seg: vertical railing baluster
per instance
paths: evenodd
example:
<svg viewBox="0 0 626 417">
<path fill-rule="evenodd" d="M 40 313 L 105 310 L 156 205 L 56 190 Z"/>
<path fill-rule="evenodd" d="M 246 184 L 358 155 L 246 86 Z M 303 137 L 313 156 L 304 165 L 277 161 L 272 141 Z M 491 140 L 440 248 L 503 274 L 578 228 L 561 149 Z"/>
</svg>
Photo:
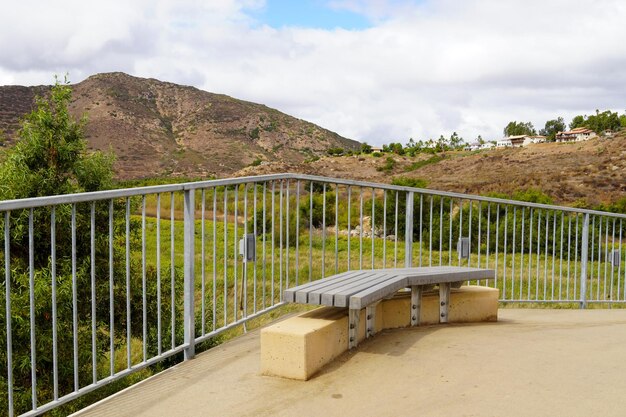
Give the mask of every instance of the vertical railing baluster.
<svg viewBox="0 0 626 417">
<path fill-rule="evenodd" d="M 92 383 L 96 383 L 98 378 L 97 374 L 96 333 L 96 266 L 95 259 L 96 255 L 95 242 L 95 202 L 91 202 L 90 211 L 90 267 L 91 289 L 91 339 L 92 347 L 91 345 L 92 361 Z M 55 401 L 58 397 L 54 397 Z M 56 345 L 53 349 L 56 350 Z"/>
<path fill-rule="evenodd" d="M 406 192 L 406 208 L 405 213 L 406 217 L 405 222 L 405 267 L 409 269 L 412 265 L 413 249 L 413 234 L 414 230 L 413 225 L 414 197 L 414 191 Z"/>
<path fill-rule="evenodd" d="M 422 265 L 422 261 L 423 231 L 423 194 L 420 194 L 419 215 L 419 267 L 423 266 Z"/>
<path fill-rule="evenodd" d="M 176 294 L 175 289 L 175 195 L 173 191 L 170 194 L 170 316 L 171 320 L 170 324 L 171 330 L 171 349 L 174 349 L 176 344 L 175 324 L 176 320 L 175 311 L 176 302 L 175 297 Z"/>
<path fill-rule="evenodd" d="M 557 216 L 557 212 L 553 212 L 553 228 L 552 233 L 553 231 L 552 246 L 552 257 L 551 264 L 552 262 L 551 291 L 551 301 L 555 300 L 554 296 L 555 284 L 555 274 L 556 252 L 556 232 L 557 226 L 556 222 Z"/>
<path fill-rule="evenodd" d="M 596 301 L 600 301 L 600 277 L 601 273 L 602 255 L 602 250 L 601 246 L 602 240 L 602 227 L 603 217 L 599 216 L 598 239 L 597 263 L 597 284 L 596 289 L 597 293 L 596 297 Z"/>
<path fill-rule="evenodd" d="M 525 249 L 524 245 L 525 241 L 525 207 L 522 207 L 522 213 L 521 240 L 520 251 L 521 249 L 520 259 L 519 270 L 520 268 L 519 277 L 520 277 L 519 284 L 519 295 L 518 299 L 522 300 L 523 290 L 523 275 L 524 255 Z"/>
<path fill-rule="evenodd" d="M 350 205 L 352 198 L 352 189 L 348 184 L 348 272 L 350 269 L 350 248 L 351 244 L 350 241 L 350 236 L 352 232 L 350 225 Z M 311 266 L 311 259 L 309 256 L 309 269 Z"/>
<path fill-rule="evenodd" d="M 432 247 L 433 225 L 433 196 L 431 195 L 429 199 L 430 201 L 429 225 L 429 232 L 428 230 L 429 236 L 429 266 L 432 266 Z"/>
<path fill-rule="evenodd" d="M 567 271 L 566 294 L 567 294 L 566 299 L 567 301 L 571 300 L 570 288 L 571 268 L 571 227 L 572 223 L 571 219 L 571 215 L 572 214 L 568 213 L 568 217 L 567 250 Z"/>
<path fill-rule="evenodd" d="M 359 199 L 360 203 L 359 208 L 359 269 L 363 270 L 363 212 L 363 188 L 362 185 L 359 189 Z"/>
<path fill-rule="evenodd" d="M 276 215 L 275 208 L 275 181 L 272 181 L 271 198 L 271 227 L 272 231 L 271 238 L 271 284 L 270 291 L 271 301 L 270 305 L 273 306 L 275 298 L 275 289 L 274 291 L 275 283 L 275 219 Z"/>
<path fill-rule="evenodd" d="M 511 272 L 511 300 L 515 300 L 515 266 L 516 244 L 516 237 L 517 215 L 517 206 L 513 206 L 513 225 L 512 227 L 513 231 L 512 236 L 511 253 L 512 257 Z M 506 260 L 505 263 L 506 266 Z"/>
<path fill-rule="evenodd" d="M 33 410 L 37 410 L 37 372 L 36 345 L 35 312 L 35 301 L 34 256 L 34 231 L 33 208 L 29 209 L 28 229 L 29 261 L 29 304 L 30 326 L 30 343 L 31 377 L 31 401 Z"/>
<path fill-rule="evenodd" d="M 495 234 L 496 232 L 495 239 L 495 281 L 494 279 L 495 288 L 498 288 L 498 272 L 499 257 L 498 259 L 499 251 L 499 232 L 500 210 L 500 206 L 501 205 L 497 204 L 496 209 L 496 229 Z M 505 293 L 502 298 L 505 298 Z"/>
<path fill-rule="evenodd" d="M 109 321 L 110 343 L 110 376 L 113 376 L 115 372 L 114 365 L 115 352 L 114 347 L 114 336 L 115 332 L 114 323 L 114 249 L 114 238 L 113 217 L 114 203 L 112 199 L 109 202 Z"/>
<path fill-rule="evenodd" d="M 263 182 L 263 199 L 262 228 L 263 232 L 262 239 L 262 255 L 263 259 L 262 266 L 263 264 L 262 273 L 262 309 L 266 309 L 266 290 L 267 268 L 267 258 L 266 243 L 267 227 L 266 223 L 267 199 L 266 192 L 267 194 L 267 182 Z"/>
<path fill-rule="evenodd" d="M 371 225 L 370 236 L 372 247 L 372 269 L 374 269 L 374 248 L 376 233 L 375 234 L 376 225 L 375 221 L 376 209 L 375 211 L 376 205 L 376 190 L 373 186 L 372 189 L 372 219 L 370 223 Z"/>
<path fill-rule="evenodd" d="M 399 192 L 395 190 L 395 217 L 394 236 L 395 234 L 394 241 L 394 268 L 397 268 L 398 250 L 398 221 L 399 199 Z"/>
<path fill-rule="evenodd" d="M 225 327 L 228 323 L 228 219 L 228 186 L 224 186 L 223 195 L 223 230 L 224 228 L 223 237 L 223 321 Z"/>
<path fill-rule="evenodd" d="M 72 253 L 71 257 L 72 267 L 72 296 L 73 346 L 74 372 L 74 391 L 78 391 L 80 387 L 79 381 L 78 332 L 78 310 L 77 287 L 78 286 L 77 277 L 76 240 L 76 204 L 72 204 L 71 211 L 71 249 Z"/>
<path fill-rule="evenodd" d="M 457 242 L 459 242 L 463 235 L 463 206 L 464 204 L 462 199 L 460 199 L 459 202 L 459 230 Z M 461 252 L 457 247 L 458 266 L 461 266 L 462 261 Z"/>
<path fill-rule="evenodd" d="M 561 219 L 560 242 L 560 252 L 559 275 L 559 298 L 558 296 L 559 301 L 563 299 L 562 294 L 562 286 L 563 264 L 563 244 L 564 222 L 564 213 L 562 210 L 561 215 Z"/>
<path fill-rule="evenodd" d="M 491 202 L 489 202 L 487 206 L 487 225 L 486 236 L 487 234 L 486 240 L 485 261 L 485 268 L 489 268 L 490 245 L 490 233 L 491 219 L 490 221 L 491 215 Z"/>
<path fill-rule="evenodd" d="M 184 190 L 184 296 L 184 342 L 186 346 L 184 350 L 184 360 L 192 359 L 195 355 L 195 310 L 194 306 L 195 296 L 194 289 L 195 285 L 195 270 L 195 253 L 194 249 L 195 237 L 195 202 L 194 204 L 195 190 Z"/>
<path fill-rule="evenodd" d="M 507 284 L 507 249 L 508 227 L 508 205 L 505 205 L 504 222 L 504 244 L 502 254 L 503 252 L 503 275 L 502 273 L 503 281 L 502 287 L 503 289 L 503 299 L 506 300 L 507 298 L 507 290 L 506 292 Z"/>
<path fill-rule="evenodd" d="M 51 288 L 52 314 L 53 370 L 53 399 L 56 400 L 59 398 L 58 369 L 58 342 L 57 313 L 57 288 L 56 265 L 57 258 L 56 251 L 56 206 L 52 206 L 51 211 Z M 92 347 L 92 353 L 95 355 L 95 342 Z M 94 221 L 92 216 L 92 231 L 94 227 Z M 92 260 L 93 258 L 94 251 L 92 248 Z M 92 334 L 92 343 L 95 338 Z M 92 358 L 95 364 L 95 356 Z M 94 301 L 92 297 L 92 307 Z"/>
<path fill-rule="evenodd" d="M 610 287 L 609 298 L 612 302 L 614 301 L 613 297 L 614 277 L 614 267 L 615 261 L 611 259 L 611 272 Z M 607 256 L 608 258 L 608 253 L 613 253 L 613 252 L 615 248 L 615 227 L 616 221 L 614 217 L 613 219 L 612 230 L 612 235 L 611 252 L 608 251 L 608 246 L 607 249 Z M 607 241 L 608 239 L 608 234 L 607 236 Z M 609 261 L 609 259 L 606 260 Z"/>
<path fill-rule="evenodd" d="M 336 184 L 335 187 L 335 274 L 337 274 L 339 270 L 338 265 L 338 248 L 339 226 L 339 184 Z"/>
<path fill-rule="evenodd" d="M 468 200 L 469 204 L 469 208 L 468 227 L 468 239 L 469 243 L 468 254 L 468 267 L 471 267 L 471 263 L 472 241 L 472 222 L 473 206 L 473 202 L 470 198 L 470 200 Z"/>
<path fill-rule="evenodd" d="M 243 314 L 244 320 L 247 316 L 247 297 L 248 291 L 247 278 L 248 266 L 246 248 L 244 245 L 244 250 L 242 266 L 243 271 L 242 274 L 242 279 L 241 290 L 242 294 L 241 298 Z M 248 223 L 248 184 L 244 184 L 244 227 L 243 236 L 245 244 L 247 246 Z M 247 329 L 244 323 L 244 331 L 248 330 Z"/>
<path fill-rule="evenodd" d="M 295 285 L 298 286 L 299 284 L 299 255 L 300 225 L 300 181 L 296 181 L 296 228 L 295 241 L 296 239 L 295 246 L 296 244 L 295 251 Z"/>
<path fill-rule="evenodd" d="M 587 301 L 586 296 L 587 273 L 588 257 L 589 221 L 589 214 L 585 212 L 584 216 L 582 233 L 581 242 L 581 261 L 580 284 L 580 308 L 586 308 Z"/>
<path fill-rule="evenodd" d="M 234 207 L 233 211 L 234 219 L 233 223 L 234 227 L 233 236 L 233 320 L 235 323 L 238 319 L 238 313 L 237 309 L 238 305 L 238 275 L 239 253 L 238 247 L 239 233 L 238 228 L 239 218 L 238 220 L 239 212 L 238 208 L 239 202 L 239 186 L 238 184 L 234 186 Z M 281 193 L 282 195 L 282 188 Z"/>
<path fill-rule="evenodd" d="M 286 231 L 285 264 L 285 288 L 289 288 L 289 277 L 290 255 L 289 253 L 290 249 L 290 183 L 288 179 L 286 182 L 286 190 L 285 194 L 286 206 L 286 214 L 285 218 L 286 224 Z M 279 302 L 282 301 L 282 289 L 279 296 Z"/>
<path fill-rule="evenodd" d="M 531 280 L 532 272 L 533 244 L 533 231 L 534 209 L 531 207 L 529 215 L 530 219 L 529 230 L 529 238 L 528 243 L 529 241 L 528 260 L 528 277 L 527 296 L 527 300 L 530 301 L 531 299 L 531 287 L 532 283 Z"/>
<path fill-rule="evenodd" d="M 578 240 L 579 234 L 579 219 L 580 217 L 578 213 L 576 213 L 575 234 L 575 240 L 574 263 L 574 272 L 573 276 L 574 278 L 573 280 L 574 288 L 573 292 L 575 299 L 578 295 L 578 258 L 579 238 Z"/>
<path fill-rule="evenodd" d="M 258 184 L 253 182 L 254 191 L 253 189 L 253 233 L 256 245 L 258 231 L 257 222 L 257 192 Z M 253 270 L 253 314 L 256 314 L 257 310 L 257 265 L 258 253 L 255 247 L 255 258 Z M 296 282 L 297 280 L 297 264 L 298 260 L 297 253 L 297 239 L 296 242 Z"/>
<path fill-rule="evenodd" d="M 541 221 L 541 216 L 542 212 L 538 210 L 537 229 L 537 249 L 536 256 L 537 262 L 535 282 L 535 300 L 537 301 L 539 298 L 539 287 L 540 255 L 540 245 Z"/>
<path fill-rule="evenodd" d="M 452 256 L 453 248 L 452 244 L 453 230 L 453 198 L 450 198 L 450 205 L 449 226 L 449 245 L 448 249 L 449 259 L 449 266 L 453 265 L 452 264 Z"/>
<path fill-rule="evenodd" d="M 617 300 L 620 300 L 621 288 L 621 265 L 623 261 L 622 250 L 622 220 L 620 217 L 619 226 L 619 240 L 618 238 L 619 246 L 618 252 L 619 254 L 619 259 L 617 277 Z"/>
<path fill-rule="evenodd" d="M 550 213 L 549 210 L 546 214 L 546 234 L 545 251 L 543 267 L 543 301 L 546 301 L 548 294 L 548 243 L 550 239 Z"/>
<path fill-rule="evenodd" d="M 130 299 L 131 295 L 130 282 L 130 200 L 127 196 L 125 200 L 125 267 L 126 303 L 126 352 L 127 356 L 126 360 L 127 364 L 127 368 L 131 368 L 131 304 Z"/>
<path fill-rule="evenodd" d="M 322 236 L 321 271 L 321 278 L 325 278 L 325 256 L 326 234 L 326 183 L 323 183 L 322 200 Z"/>
<path fill-rule="evenodd" d="M 157 292 L 157 350 L 159 357 L 162 352 L 162 317 L 161 304 L 162 300 L 161 278 L 161 194 L 158 192 L 156 203 L 156 270 Z"/>
<path fill-rule="evenodd" d="M 387 230 L 387 191 L 385 188 L 383 191 L 383 235 L 382 233 L 383 239 L 383 268 L 386 268 L 386 252 Z"/>
<path fill-rule="evenodd" d="M 142 196 L 142 254 L 141 252 L 142 260 L 142 331 L 143 361 L 147 361 L 147 345 L 148 341 L 147 334 L 148 330 L 147 321 L 147 281 L 146 272 L 147 274 L 146 265 L 146 197 L 144 193 Z"/>
<path fill-rule="evenodd" d="M 443 207 L 444 199 L 443 197 L 444 196 L 440 197 L 440 207 L 439 228 L 439 266 L 442 266 L 442 256 L 443 228 Z"/>
<path fill-rule="evenodd" d="M 201 191 L 201 258 L 201 328 L 200 333 L 204 336 L 206 332 L 205 328 L 206 322 L 206 304 L 205 300 L 206 296 L 206 265 L 205 254 L 206 250 L 205 245 L 206 238 L 205 231 L 205 221 L 206 199 L 206 193 L 204 188 Z"/>
<path fill-rule="evenodd" d="M 309 263 L 308 267 L 309 271 L 309 282 L 313 281 L 312 280 L 312 274 L 313 264 L 312 260 L 313 232 L 313 181 L 310 182 L 309 203 Z"/>
<path fill-rule="evenodd" d="M 13 396 L 14 392 L 13 381 L 13 361 L 12 338 L 12 322 L 11 287 L 11 282 L 10 235 L 10 212 L 6 210 L 4 218 L 4 232 L 5 278 L 5 313 L 7 345 L 7 377 L 8 415 L 11 417 L 14 415 L 14 400 Z"/>
<path fill-rule="evenodd" d="M 217 231 L 217 187 L 213 187 L 213 232 L 212 236 L 213 244 L 213 248 L 212 252 L 213 260 L 212 264 L 213 266 L 213 272 L 212 276 L 213 280 L 212 305 L 212 329 L 214 332 L 216 328 L 217 314 L 217 305 L 216 307 L 217 299 Z"/>
</svg>

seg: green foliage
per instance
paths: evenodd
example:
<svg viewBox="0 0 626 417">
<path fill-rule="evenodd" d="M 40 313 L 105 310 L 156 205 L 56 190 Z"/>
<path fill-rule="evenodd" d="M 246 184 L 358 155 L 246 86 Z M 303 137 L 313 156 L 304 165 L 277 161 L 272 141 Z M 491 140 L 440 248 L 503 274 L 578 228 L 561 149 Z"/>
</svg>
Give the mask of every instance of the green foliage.
<svg viewBox="0 0 626 417">
<path fill-rule="evenodd" d="M 0 167 L 0 199 L 14 199 L 106 189 L 111 187 L 113 174 L 112 166 L 113 160 L 112 155 L 96 152 L 89 155 L 86 151 L 86 143 L 83 132 L 84 120 L 78 122 L 73 120 L 67 108 L 71 98 L 71 90 L 67 82 L 61 83 L 57 82 L 51 92 L 50 99 L 37 98 L 35 110 L 25 118 L 21 128 L 18 133 L 19 140 L 14 147 L 6 151 L 4 161 Z"/>
<path fill-rule="evenodd" d="M 537 135 L 536 130 L 531 122 L 524 122 L 510 121 L 504 129 L 504 136 L 530 135 Z"/>
<path fill-rule="evenodd" d="M 428 165 L 432 164 L 437 163 L 445 159 L 445 156 L 435 155 L 429 158 L 414 162 L 412 164 L 405 168 L 405 171 L 408 172 L 416 170 Z"/>
<path fill-rule="evenodd" d="M 391 157 L 387 157 L 385 161 L 385 164 L 376 168 L 378 172 L 379 171 L 389 172 L 393 170 L 396 164 L 395 158 Z"/>
<path fill-rule="evenodd" d="M 331 148 L 327 149 L 327 154 L 331 156 L 340 156 L 344 154 L 344 149 L 339 147 L 335 147 L 337 148 Z"/>
<path fill-rule="evenodd" d="M 590 116 L 584 115 L 575 116 L 570 124 L 570 128 L 573 129 L 579 127 L 585 127 L 597 133 L 600 133 L 606 130 L 618 130 L 622 125 L 622 121 L 618 113 L 608 110 L 601 112 L 597 109 L 595 114 Z"/>
<path fill-rule="evenodd" d="M 261 165 L 262 161 L 262 159 L 261 158 L 257 158 L 249 165 L 252 166 L 257 166 Z"/>
<path fill-rule="evenodd" d="M 255 139 L 259 139 L 260 135 L 260 131 L 259 127 L 255 127 L 255 128 L 251 130 L 249 134 L 250 138 Z"/>
<path fill-rule="evenodd" d="M 377 158 L 382 156 L 382 153 L 378 152 L 374 152 L 373 151 L 372 156 Z"/>
<path fill-rule="evenodd" d="M 95 343 L 96 363 L 102 360 L 110 339 L 103 334 L 109 331 L 109 294 L 119 301 L 126 298 L 126 285 L 118 285 L 120 278 L 125 276 L 124 242 L 115 237 L 113 244 L 114 252 L 110 255 L 108 235 L 110 208 L 108 201 L 94 204 L 56 205 L 55 212 L 56 263 L 52 264 L 51 253 L 51 206 L 32 209 L 35 310 L 37 374 L 39 404 L 52 400 L 52 288 L 51 284 L 53 267 L 56 274 L 56 296 L 58 344 L 58 379 L 60 392 L 65 393 L 73 389 L 75 370 L 83 386 L 92 379 L 91 309 L 92 291 L 96 294 L 95 300 L 97 333 Z M 48 98 L 37 98 L 35 110 L 23 120 L 16 146 L 6 151 L 0 169 L 0 199 L 15 199 L 107 189 L 113 184 L 112 156 L 98 152 L 88 154 L 83 132 L 84 120 L 75 121 L 68 112 L 71 90 L 66 80 L 55 84 Z M 14 369 L 15 401 L 18 414 L 30 410 L 30 321 L 29 303 L 30 269 L 28 263 L 30 210 L 16 210 L 10 213 L 9 224 L 0 219 L 0 233 L 10 226 L 12 333 Z M 131 258 L 129 267 L 132 272 L 128 277 L 131 307 L 141 310 L 141 268 Z M 123 303 L 115 303 L 113 315 L 117 327 L 113 336 L 114 344 L 118 349 L 125 342 L 126 312 Z M 115 203 L 113 218 L 114 236 L 120 236 L 125 227 L 124 204 Z M 3 325 L 0 329 L 0 374 L 6 376 L 6 329 Z M 133 336 L 141 330 L 141 311 L 131 311 Z M 73 369 L 73 331 L 78 335 L 78 369 Z M 91 214 L 95 217 L 94 246 L 96 257 L 91 260 Z M 112 256 L 115 285 L 109 288 L 109 256 Z M 130 248 L 138 246 L 138 235 L 134 233 L 128 236 Z M 72 321 L 74 292 L 78 301 L 76 306 L 77 328 Z M 7 410 L 4 396 L 0 401 L 0 409 Z M 71 230 L 72 216 L 75 224 L 75 239 Z M 130 230 L 136 230 L 135 221 L 129 221 Z M 91 285 L 92 270 L 98 279 Z M 138 202 L 129 200 L 130 208 L 136 207 Z M 5 322 L 4 309 L 0 314 L 0 321 Z M 0 385 L 5 384 L 4 378 L 0 378 Z"/>
<path fill-rule="evenodd" d="M 559 117 L 556 119 L 546 121 L 545 126 L 539 133 L 544 136 L 546 136 L 547 141 L 555 141 L 556 135 L 559 132 L 565 131 L 566 127 L 563 117 Z"/>
<path fill-rule="evenodd" d="M 392 180 L 391 184 L 394 185 L 410 187 L 419 188 L 426 188 L 427 184 L 426 180 L 418 178 L 414 178 L 401 176 L 402 177 L 397 177 Z"/>
<path fill-rule="evenodd" d="M 624 114 L 619 116 L 620 125 L 623 129 L 624 128 L 626 127 L 626 113 Z"/>
<path fill-rule="evenodd" d="M 365 143 L 362 143 L 361 146 L 361 153 L 368 154 L 372 153 L 372 148 L 369 144 Z"/>
</svg>

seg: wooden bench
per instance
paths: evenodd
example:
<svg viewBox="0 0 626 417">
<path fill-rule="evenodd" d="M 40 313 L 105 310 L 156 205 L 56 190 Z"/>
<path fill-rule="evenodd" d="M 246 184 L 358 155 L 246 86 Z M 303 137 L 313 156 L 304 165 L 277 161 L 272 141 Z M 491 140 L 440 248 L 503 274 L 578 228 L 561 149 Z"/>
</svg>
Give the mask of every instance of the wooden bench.
<svg viewBox="0 0 626 417">
<path fill-rule="evenodd" d="M 411 288 L 411 326 L 419 326 L 420 309 L 422 292 L 426 286 L 439 285 L 440 309 L 440 323 L 447 323 L 451 286 L 460 285 L 463 281 L 494 279 L 495 275 L 494 270 L 468 267 L 437 266 L 433 267 L 362 270 L 349 271 L 285 290 L 283 294 L 283 300 L 288 302 L 349 308 L 349 349 L 357 346 L 357 332 L 361 309 L 365 308 L 366 320 L 366 338 L 374 334 L 375 307 L 377 303 L 404 288 Z"/>
</svg>

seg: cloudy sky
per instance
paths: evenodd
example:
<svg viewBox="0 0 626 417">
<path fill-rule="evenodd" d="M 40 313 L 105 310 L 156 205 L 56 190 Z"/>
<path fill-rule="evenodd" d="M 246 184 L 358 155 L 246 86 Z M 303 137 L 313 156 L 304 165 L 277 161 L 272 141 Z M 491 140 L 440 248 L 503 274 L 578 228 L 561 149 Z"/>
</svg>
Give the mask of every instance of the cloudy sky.
<svg viewBox="0 0 626 417">
<path fill-rule="evenodd" d="M 562 115 L 568 123 L 574 115 L 609 109 L 623 113 L 626 107 L 626 0 L 168 0 L 46 1 L 22 0 L 5 4 L 0 15 L 0 84 L 50 84 L 54 75 L 68 72 L 75 83 L 94 73 L 116 71 L 184 84 L 260 103 L 313 122 L 351 138 L 376 144 L 450 135 L 454 130 L 470 142 L 479 134 L 486 139 L 498 139 L 509 120 L 530 121 L 539 129 L 548 120 Z"/>
</svg>

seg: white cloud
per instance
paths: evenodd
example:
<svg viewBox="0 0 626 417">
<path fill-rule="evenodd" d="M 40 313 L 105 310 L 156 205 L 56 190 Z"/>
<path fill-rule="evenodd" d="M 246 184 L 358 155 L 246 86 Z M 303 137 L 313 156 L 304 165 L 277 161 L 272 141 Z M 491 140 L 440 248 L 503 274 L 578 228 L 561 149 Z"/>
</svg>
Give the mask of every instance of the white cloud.
<svg viewBox="0 0 626 417">
<path fill-rule="evenodd" d="M 365 14 L 375 22 L 371 28 L 359 31 L 294 28 L 274 29 L 254 20 L 247 12 L 263 7 L 264 1 L 169 1 L 113 2 L 102 3 L 64 1 L 61 8 L 54 3 L 17 2 L 0 19 L 0 83 L 49 84 L 53 73 L 70 72 L 72 80 L 78 81 L 93 73 L 119 70 L 142 76 L 193 85 L 204 89 L 262 103 L 314 122 L 343 135 L 374 144 L 451 134 L 455 130 L 469 141 L 478 135 L 495 140 L 509 120 L 532 121 L 538 129 L 550 118 L 593 112 L 597 108 L 624 111 L 626 93 L 626 4 L 619 0 L 469 1 L 337 0 L 331 6 Z"/>
</svg>

